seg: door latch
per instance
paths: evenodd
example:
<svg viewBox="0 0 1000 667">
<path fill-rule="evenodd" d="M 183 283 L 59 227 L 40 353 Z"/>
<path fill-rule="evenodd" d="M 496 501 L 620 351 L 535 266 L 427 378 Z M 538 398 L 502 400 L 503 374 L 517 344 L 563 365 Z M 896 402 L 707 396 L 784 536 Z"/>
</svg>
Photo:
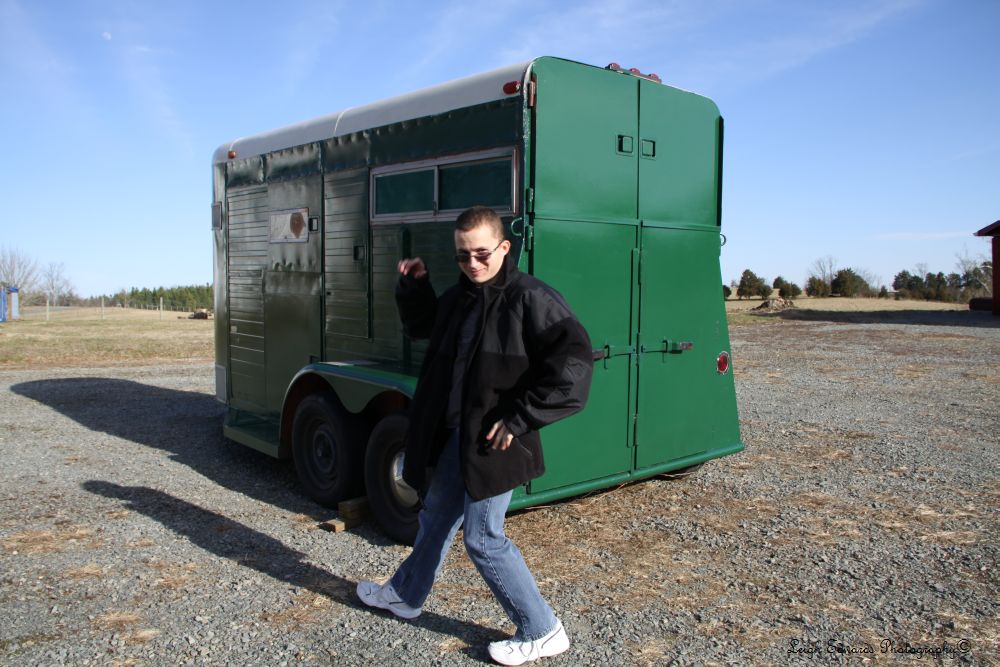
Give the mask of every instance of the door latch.
<svg viewBox="0 0 1000 667">
<path fill-rule="evenodd" d="M 645 345 L 641 345 L 641 352 L 646 353 L 650 352 L 669 353 L 679 353 L 693 349 L 693 342 L 689 341 L 677 341 L 663 338 L 659 347 L 648 347 Z"/>
</svg>

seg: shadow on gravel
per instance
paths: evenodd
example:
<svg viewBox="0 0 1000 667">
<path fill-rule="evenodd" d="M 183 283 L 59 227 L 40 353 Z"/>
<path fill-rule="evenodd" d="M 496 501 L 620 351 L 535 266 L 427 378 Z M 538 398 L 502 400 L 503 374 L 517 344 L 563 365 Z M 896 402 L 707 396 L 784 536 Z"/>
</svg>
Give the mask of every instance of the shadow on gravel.
<svg viewBox="0 0 1000 667">
<path fill-rule="evenodd" d="M 121 501 L 126 509 L 146 515 L 204 550 L 265 574 L 277 580 L 312 591 L 345 606 L 368 611 L 374 614 L 390 616 L 388 612 L 370 610 L 355 597 L 356 582 L 331 573 L 306 561 L 303 553 L 290 548 L 278 540 L 231 519 L 161 491 L 143 486 L 124 486 L 101 480 L 88 480 L 81 485 L 84 489 L 94 494 Z M 453 636 L 467 644 L 470 657 L 485 657 L 485 643 L 502 638 L 498 630 L 425 611 L 419 618 L 407 622 L 431 631 Z"/>
<path fill-rule="evenodd" d="M 286 461 L 279 461 L 249 448 L 229 442 L 222 436 L 222 419 L 225 409 L 213 396 L 198 392 L 175 390 L 128 380 L 97 377 L 32 380 L 13 385 L 12 392 L 46 405 L 89 429 L 170 453 L 171 458 L 224 487 L 266 503 L 320 520 L 329 519 L 336 514 L 334 510 L 323 508 L 300 493 L 292 467 Z"/>
<path fill-rule="evenodd" d="M 802 321 L 815 321 L 857 324 L 888 324 L 1000 328 L 1000 318 L 984 312 L 976 311 L 928 311 L 912 310 L 855 312 L 789 309 L 775 313 L 755 314 L 760 317 Z"/>
</svg>

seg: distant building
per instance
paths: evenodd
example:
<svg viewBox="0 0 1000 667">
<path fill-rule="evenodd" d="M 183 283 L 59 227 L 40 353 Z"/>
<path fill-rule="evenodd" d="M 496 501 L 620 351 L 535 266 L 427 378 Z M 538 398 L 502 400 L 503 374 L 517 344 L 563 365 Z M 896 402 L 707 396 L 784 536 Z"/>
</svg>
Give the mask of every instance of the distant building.
<svg viewBox="0 0 1000 667">
<path fill-rule="evenodd" d="M 1000 315 L 1000 275 L 997 270 L 997 260 L 1000 255 L 1000 219 L 974 233 L 976 236 L 992 238 L 992 311 L 993 315 Z"/>
</svg>

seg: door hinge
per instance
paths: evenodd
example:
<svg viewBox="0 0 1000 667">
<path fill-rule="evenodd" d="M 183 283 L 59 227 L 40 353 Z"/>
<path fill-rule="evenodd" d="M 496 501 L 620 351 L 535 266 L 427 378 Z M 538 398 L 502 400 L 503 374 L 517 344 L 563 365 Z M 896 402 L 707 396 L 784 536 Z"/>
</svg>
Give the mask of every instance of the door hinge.
<svg viewBox="0 0 1000 667">
<path fill-rule="evenodd" d="M 528 82 L 527 87 L 526 95 L 528 108 L 534 108 L 536 105 L 536 91 L 537 83 L 533 80 Z"/>
<path fill-rule="evenodd" d="M 526 221 L 524 225 L 524 244 L 525 250 L 529 251 L 533 249 L 533 225 Z"/>
<path fill-rule="evenodd" d="M 634 413 L 633 418 L 633 431 L 632 446 L 637 448 L 638 444 L 638 413 Z"/>
<path fill-rule="evenodd" d="M 534 188 L 530 187 L 526 189 L 525 196 L 525 203 L 526 213 L 534 213 Z"/>
</svg>

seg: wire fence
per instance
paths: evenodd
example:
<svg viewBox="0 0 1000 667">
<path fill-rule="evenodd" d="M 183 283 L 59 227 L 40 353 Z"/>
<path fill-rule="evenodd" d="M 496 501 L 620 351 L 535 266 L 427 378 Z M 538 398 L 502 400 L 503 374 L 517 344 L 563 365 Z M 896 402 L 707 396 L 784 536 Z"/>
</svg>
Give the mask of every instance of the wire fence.
<svg viewBox="0 0 1000 667">
<path fill-rule="evenodd" d="M 163 308 L 144 305 L 139 307 L 109 306 L 53 306 L 37 305 L 21 307 L 19 319 L 27 321 L 51 321 L 93 319 L 105 320 L 116 319 L 144 319 L 148 320 L 183 319 L 212 319 L 213 313 L 205 309 L 193 310 L 168 306 L 165 302 Z"/>
</svg>

